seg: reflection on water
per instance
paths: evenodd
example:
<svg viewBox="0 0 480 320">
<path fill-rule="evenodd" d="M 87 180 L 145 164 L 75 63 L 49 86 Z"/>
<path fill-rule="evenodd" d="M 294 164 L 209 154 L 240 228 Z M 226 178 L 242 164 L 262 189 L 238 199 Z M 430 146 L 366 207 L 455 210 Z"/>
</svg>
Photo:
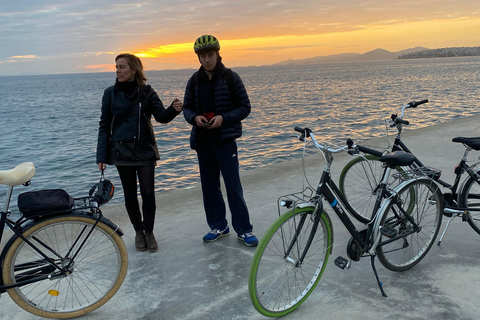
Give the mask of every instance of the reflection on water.
<svg viewBox="0 0 480 320">
<path fill-rule="evenodd" d="M 242 170 L 256 168 L 300 156 L 300 144 L 291 138 L 294 126 L 310 126 L 321 140 L 342 144 L 349 136 L 357 141 L 381 135 L 378 122 L 399 111 L 401 106 L 412 100 L 430 99 L 430 103 L 408 111 L 405 117 L 413 123 L 407 130 L 428 126 L 476 114 L 480 103 L 479 78 L 480 57 L 388 61 L 304 66 L 256 67 L 234 68 L 243 79 L 252 103 L 252 114 L 243 122 L 244 134 L 238 143 Z M 0 93 L 2 121 L 0 169 L 8 169 L 23 161 L 33 161 L 38 171 L 29 190 L 48 188 L 64 188 L 74 196 L 83 196 L 100 177 L 95 162 L 96 138 L 103 90 L 114 83 L 114 73 L 0 77 Z M 190 186 L 199 181 L 195 152 L 189 148 L 190 127 L 181 115 L 168 124 L 155 124 L 161 159 L 156 170 L 156 191 Z M 182 99 L 187 80 L 195 70 L 147 71 L 148 81 L 158 92 L 166 106 L 176 97 Z M 108 168 L 107 175 L 118 187 L 113 202 L 122 202 L 123 198 L 116 169 Z"/>
</svg>

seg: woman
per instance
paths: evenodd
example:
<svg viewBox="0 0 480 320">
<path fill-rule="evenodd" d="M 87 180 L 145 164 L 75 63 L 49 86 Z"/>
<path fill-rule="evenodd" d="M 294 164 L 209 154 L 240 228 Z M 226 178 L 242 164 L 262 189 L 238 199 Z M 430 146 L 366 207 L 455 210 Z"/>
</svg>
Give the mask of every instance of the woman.
<svg viewBox="0 0 480 320">
<path fill-rule="evenodd" d="M 100 119 L 96 160 L 100 170 L 106 169 L 106 164 L 116 165 L 124 191 L 126 210 L 136 233 L 135 244 L 137 250 L 142 251 L 156 252 L 159 248 L 153 233 L 156 208 L 154 188 L 154 170 L 159 156 L 151 120 L 152 115 L 159 123 L 167 123 L 173 120 L 183 109 L 183 103 L 177 99 L 167 108 L 164 107 L 158 95 L 149 85 L 145 85 L 146 80 L 141 60 L 133 54 L 124 53 L 119 55 L 115 58 L 117 79 L 115 85 L 108 87 L 104 92 Z M 142 199 L 142 217 L 137 196 L 137 175 Z"/>
</svg>

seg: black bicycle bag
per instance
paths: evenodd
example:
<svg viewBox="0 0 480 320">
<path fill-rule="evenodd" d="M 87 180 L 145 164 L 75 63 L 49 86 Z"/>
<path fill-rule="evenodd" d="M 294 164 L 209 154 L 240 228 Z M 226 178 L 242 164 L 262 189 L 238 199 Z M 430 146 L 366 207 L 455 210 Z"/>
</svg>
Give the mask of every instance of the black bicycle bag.
<svg viewBox="0 0 480 320">
<path fill-rule="evenodd" d="M 65 213 L 71 210 L 74 204 L 73 198 L 63 189 L 48 189 L 23 193 L 18 195 L 18 208 L 25 218 L 33 218 L 46 215 Z"/>
</svg>

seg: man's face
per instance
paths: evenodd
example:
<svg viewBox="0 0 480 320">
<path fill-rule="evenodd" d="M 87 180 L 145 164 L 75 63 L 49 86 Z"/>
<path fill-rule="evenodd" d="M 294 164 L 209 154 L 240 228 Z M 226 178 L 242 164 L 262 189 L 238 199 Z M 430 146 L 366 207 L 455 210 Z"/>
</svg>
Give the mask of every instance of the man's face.
<svg viewBox="0 0 480 320">
<path fill-rule="evenodd" d="M 213 72 L 217 63 L 218 56 L 218 52 L 212 51 L 208 51 L 210 52 L 202 53 L 198 54 L 199 60 L 204 69 L 209 72 Z"/>
</svg>

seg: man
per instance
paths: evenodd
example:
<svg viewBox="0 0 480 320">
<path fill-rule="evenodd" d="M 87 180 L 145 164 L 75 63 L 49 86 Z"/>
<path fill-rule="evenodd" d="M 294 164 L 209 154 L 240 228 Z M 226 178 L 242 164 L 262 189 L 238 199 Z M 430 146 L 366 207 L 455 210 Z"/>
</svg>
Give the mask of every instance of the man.
<svg viewBox="0 0 480 320">
<path fill-rule="evenodd" d="M 190 139 L 191 148 L 197 151 L 202 188 L 204 207 L 208 224 L 211 230 L 202 239 L 207 242 L 212 242 L 229 234 L 229 227 L 226 218 L 226 209 L 220 186 L 220 172 L 223 178 L 227 194 L 229 207 L 232 217 L 232 225 L 237 234 L 237 238 L 242 241 L 248 246 L 255 246 L 259 243 L 257 239 L 252 233 L 252 229 L 240 179 L 236 138 L 240 137 L 242 133 L 241 121 L 249 115 L 251 108 L 250 102 L 241 78 L 234 72 L 224 66 L 219 53 L 220 47 L 219 41 L 213 35 L 203 35 L 194 42 L 194 51 L 198 56 L 201 66 L 188 81 L 185 93 L 184 104 L 184 114 L 186 121 L 193 126 Z"/>
</svg>

